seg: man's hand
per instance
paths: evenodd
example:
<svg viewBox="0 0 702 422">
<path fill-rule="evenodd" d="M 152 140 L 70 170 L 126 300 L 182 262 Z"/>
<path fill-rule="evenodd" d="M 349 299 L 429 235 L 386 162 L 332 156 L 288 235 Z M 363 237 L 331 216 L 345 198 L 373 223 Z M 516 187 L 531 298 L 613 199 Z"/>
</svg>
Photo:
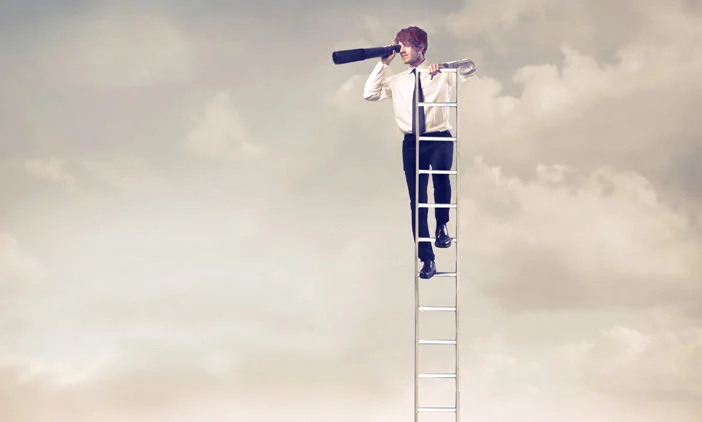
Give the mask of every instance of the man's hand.
<svg viewBox="0 0 702 422">
<path fill-rule="evenodd" d="M 381 60 L 385 65 L 389 65 L 394 58 L 396 54 L 396 51 L 393 50 L 392 54 L 388 56 L 382 57 L 381 56 Z M 387 45 L 386 47 L 391 47 L 395 44 L 389 44 L 391 45 Z"/>
<path fill-rule="evenodd" d="M 432 80 L 434 76 L 439 73 L 439 70 L 446 66 L 443 64 L 430 64 L 428 67 L 428 71 L 431 76 L 431 78 Z"/>
</svg>

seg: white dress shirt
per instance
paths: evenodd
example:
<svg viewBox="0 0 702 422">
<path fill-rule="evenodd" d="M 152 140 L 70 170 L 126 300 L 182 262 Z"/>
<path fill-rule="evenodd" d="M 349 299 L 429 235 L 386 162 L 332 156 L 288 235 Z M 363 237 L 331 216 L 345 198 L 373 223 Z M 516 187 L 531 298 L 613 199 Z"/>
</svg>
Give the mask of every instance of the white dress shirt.
<svg viewBox="0 0 702 422">
<path fill-rule="evenodd" d="M 404 133 L 413 133 L 412 125 L 413 105 L 412 101 L 415 87 L 415 76 L 412 72 L 413 67 L 395 74 L 389 74 L 389 67 L 380 60 L 373 69 L 365 84 L 363 98 L 369 101 L 378 101 L 391 98 L 398 128 Z M 435 75 L 433 80 L 428 72 L 419 72 L 425 102 L 451 102 L 455 100 L 452 90 L 456 76 L 456 73 L 445 73 L 441 72 Z M 447 130 L 451 130 L 449 119 L 451 110 L 447 107 L 434 106 L 424 108 L 425 114 L 426 132 L 435 132 Z M 417 68 L 428 68 L 429 63 L 425 59 Z"/>
</svg>

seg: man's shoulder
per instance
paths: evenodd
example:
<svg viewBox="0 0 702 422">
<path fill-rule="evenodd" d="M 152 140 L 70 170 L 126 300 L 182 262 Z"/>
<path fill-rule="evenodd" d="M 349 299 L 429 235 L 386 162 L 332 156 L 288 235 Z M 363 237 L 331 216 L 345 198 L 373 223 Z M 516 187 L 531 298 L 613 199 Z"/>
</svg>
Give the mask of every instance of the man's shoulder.
<svg viewBox="0 0 702 422">
<path fill-rule="evenodd" d="M 387 77 L 388 79 L 392 79 L 392 80 L 396 79 L 401 78 L 407 74 L 407 70 L 405 69 L 404 69 L 400 71 L 394 71 L 396 72 L 390 71 L 388 72 Z"/>
</svg>

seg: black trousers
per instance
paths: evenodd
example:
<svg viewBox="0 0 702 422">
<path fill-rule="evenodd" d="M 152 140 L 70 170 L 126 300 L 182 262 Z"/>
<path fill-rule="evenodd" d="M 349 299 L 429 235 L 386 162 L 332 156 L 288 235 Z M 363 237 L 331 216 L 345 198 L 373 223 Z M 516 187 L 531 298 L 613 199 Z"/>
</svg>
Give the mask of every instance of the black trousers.
<svg viewBox="0 0 702 422">
<path fill-rule="evenodd" d="M 419 150 L 419 168 L 423 170 L 450 170 L 453 162 L 454 142 L 450 141 L 420 141 Z M 415 229 L 415 188 L 416 142 L 414 134 L 406 134 L 403 141 L 402 147 L 403 167 L 406 178 L 410 201 L 413 240 L 416 236 Z M 450 175 L 433 174 L 434 202 L 438 204 L 449 204 L 451 199 L 451 192 Z M 428 208 L 419 208 L 419 237 L 430 237 L 428 225 Z M 431 260 L 435 258 L 431 242 L 419 242 L 418 253 L 418 258 L 423 261 Z M 419 203 L 428 203 L 428 174 L 419 174 Z M 435 208 L 435 215 L 437 226 L 449 222 L 449 208 Z M 426 133 L 421 136 L 452 137 L 450 130 L 440 132 Z"/>
</svg>

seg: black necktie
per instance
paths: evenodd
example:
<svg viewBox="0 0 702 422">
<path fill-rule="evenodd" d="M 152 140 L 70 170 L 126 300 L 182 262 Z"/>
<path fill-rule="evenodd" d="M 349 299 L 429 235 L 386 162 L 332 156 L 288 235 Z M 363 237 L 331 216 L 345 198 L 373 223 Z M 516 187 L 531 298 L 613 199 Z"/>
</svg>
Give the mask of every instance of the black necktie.
<svg viewBox="0 0 702 422">
<path fill-rule="evenodd" d="M 419 112 L 419 133 L 420 135 L 424 134 L 426 130 L 425 119 L 424 107 L 420 106 L 418 110 Z M 413 90 L 412 115 L 412 131 L 414 132 L 416 125 L 416 118 L 415 107 L 414 109 L 416 91 Z M 419 77 L 418 82 L 419 102 L 424 102 L 424 98 L 421 83 L 421 77 Z M 415 76 L 416 79 L 420 74 L 413 68 L 412 72 Z"/>
</svg>

